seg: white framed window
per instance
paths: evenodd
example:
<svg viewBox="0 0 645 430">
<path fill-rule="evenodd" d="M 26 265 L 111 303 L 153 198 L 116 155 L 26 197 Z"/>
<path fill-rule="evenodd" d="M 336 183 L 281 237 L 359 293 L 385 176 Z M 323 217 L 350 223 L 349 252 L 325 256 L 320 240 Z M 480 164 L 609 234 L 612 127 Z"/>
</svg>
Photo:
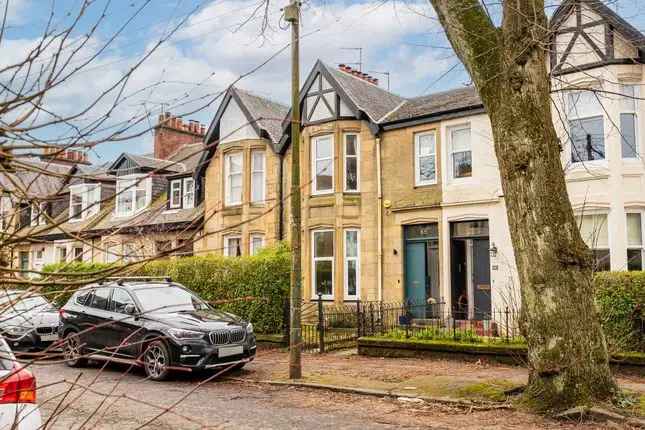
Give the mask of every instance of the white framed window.
<svg viewBox="0 0 645 430">
<path fill-rule="evenodd" d="M 225 202 L 227 206 L 238 205 L 242 204 L 243 194 L 243 154 L 240 152 L 226 154 L 224 158 L 225 166 Z"/>
<path fill-rule="evenodd" d="M 314 230 L 312 234 L 312 294 L 314 299 L 318 298 L 319 292 L 322 296 L 322 299 L 327 300 L 334 299 L 334 230 Z"/>
<path fill-rule="evenodd" d="M 116 212 L 117 216 L 131 216 L 139 212 L 147 207 L 151 198 L 151 178 L 138 175 L 129 175 L 118 178 L 116 187 L 117 197 Z"/>
<path fill-rule="evenodd" d="M 360 148 L 359 135 L 356 133 L 347 133 L 343 135 L 344 159 L 344 192 L 358 192 L 360 189 Z"/>
<path fill-rule="evenodd" d="M 472 159 L 471 130 L 470 125 L 463 125 L 449 128 L 449 133 L 450 157 L 452 178 L 455 179 L 470 177 L 472 176 Z"/>
<path fill-rule="evenodd" d="M 0 231 L 6 231 L 9 229 L 11 222 L 11 216 L 12 204 L 10 196 L 0 196 Z"/>
<path fill-rule="evenodd" d="M 194 208 L 195 200 L 195 184 L 194 180 L 191 176 L 190 178 L 183 178 L 183 208 L 186 209 Z"/>
<path fill-rule="evenodd" d="M 645 256 L 645 241 L 643 236 L 645 229 L 644 227 L 645 217 L 643 212 L 631 212 L 626 214 L 627 220 L 627 270 L 632 271 L 640 271 L 645 268 L 643 264 Z"/>
<path fill-rule="evenodd" d="M 33 251 L 33 259 L 32 257 L 33 265 L 33 269 L 36 270 L 40 271 L 44 265 L 44 248 L 39 248 Z"/>
<path fill-rule="evenodd" d="M 360 298 L 360 231 L 357 229 L 346 229 L 344 232 L 344 294 L 346 300 L 354 300 Z"/>
<path fill-rule="evenodd" d="M 56 259 L 58 263 L 63 263 L 67 262 L 67 253 L 68 249 L 66 245 L 61 245 L 63 246 L 57 246 L 56 249 Z"/>
<path fill-rule="evenodd" d="M 251 203 L 263 203 L 265 199 L 266 178 L 265 169 L 266 171 L 265 162 L 266 162 L 264 150 L 253 150 L 251 153 Z"/>
<path fill-rule="evenodd" d="M 609 242 L 608 218 L 607 214 L 586 214 L 577 216 L 578 224 L 581 236 L 587 245 L 592 251 L 594 256 L 595 264 L 594 271 L 609 271 L 611 266 Z"/>
<path fill-rule="evenodd" d="M 428 132 L 415 134 L 415 143 L 414 147 L 415 153 L 415 186 L 419 186 L 432 185 L 437 183 L 436 166 L 436 135 L 434 131 Z"/>
<path fill-rule="evenodd" d="M 257 254 L 264 246 L 264 235 L 257 233 L 255 233 L 250 235 L 250 255 L 257 255 Z"/>
<path fill-rule="evenodd" d="M 313 181 L 312 186 L 313 194 L 321 194 L 332 193 L 334 190 L 334 142 L 333 135 L 326 135 L 312 138 L 312 163 Z"/>
<path fill-rule="evenodd" d="M 182 204 L 182 179 L 175 179 L 170 182 L 170 200 L 169 207 L 172 209 L 180 208 Z"/>
<path fill-rule="evenodd" d="M 230 235 L 224 237 L 224 256 L 231 257 L 237 257 L 242 255 L 241 236 L 237 235 Z"/>
<path fill-rule="evenodd" d="M 73 247 L 73 258 L 75 262 L 81 262 L 83 261 L 84 251 L 82 246 L 77 246 Z"/>
<path fill-rule="evenodd" d="M 638 118 L 637 114 L 638 110 L 638 99 L 639 95 L 638 86 L 625 84 L 621 86 L 621 105 L 620 122 L 621 144 L 622 159 L 631 159 L 638 158 L 639 151 L 638 138 Z"/>
<path fill-rule="evenodd" d="M 43 202 L 37 203 L 32 203 L 31 208 L 30 226 L 36 226 L 45 225 L 47 220 L 46 215 L 47 203 Z"/>
<path fill-rule="evenodd" d="M 100 209 L 100 202 L 101 198 L 100 193 L 100 184 L 78 184 L 70 187 L 70 197 L 69 220 L 72 221 L 79 221 L 90 217 L 98 213 Z"/>
<path fill-rule="evenodd" d="M 569 124 L 569 135 L 571 142 L 571 161 L 574 163 L 582 163 L 597 160 L 603 160 L 606 158 L 604 124 L 604 110 L 598 92 L 589 90 L 587 91 L 571 91 L 567 93 L 567 117 Z"/>
</svg>

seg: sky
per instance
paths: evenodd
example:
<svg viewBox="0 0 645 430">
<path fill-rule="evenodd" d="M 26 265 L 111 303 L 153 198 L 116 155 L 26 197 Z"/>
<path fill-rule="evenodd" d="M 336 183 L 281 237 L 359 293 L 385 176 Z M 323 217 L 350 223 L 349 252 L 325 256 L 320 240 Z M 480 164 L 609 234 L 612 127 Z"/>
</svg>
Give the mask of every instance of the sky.
<svg viewBox="0 0 645 430">
<path fill-rule="evenodd" d="M 96 136 L 121 128 L 135 117 L 141 121 L 127 133 L 134 136 L 126 141 L 101 143 L 92 151 L 91 157 L 96 164 L 110 161 L 123 152 L 148 153 L 152 151 L 153 132 L 142 131 L 155 123 L 160 112 L 165 110 L 209 125 L 221 99 L 220 93 L 234 82 L 239 87 L 286 104 L 290 98 L 290 85 L 289 28 L 281 19 L 281 10 L 289 0 L 273 0 L 268 13 L 267 28 L 263 31 L 263 13 L 254 14 L 258 0 L 95 0 L 76 25 L 76 30 L 66 41 L 64 52 L 71 52 L 98 21 L 97 31 L 69 62 L 68 70 L 81 69 L 47 95 L 43 103 L 47 110 L 61 115 L 80 114 L 74 122 L 82 126 L 102 118 L 101 126 L 97 127 Z M 357 67 L 362 60 L 362 70 L 380 79 L 382 87 L 387 88 L 387 76 L 375 72 L 390 72 L 390 90 L 403 96 L 418 96 L 469 84 L 470 80 L 454 54 L 427 0 L 309 0 L 302 3 L 301 79 L 302 83 L 316 60 L 320 59 L 331 65 L 343 63 Z M 51 28 L 64 28 L 79 10 L 82 0 L 0 0 L 0 11 L 9 2 L 8 23 L 5 36 L 0 45 L 0 67 L 20 61 L 40 37 L 53 11 Z M 645 29 L 645 3 L 641 0 L 609 0 L 609 4 L 637 28 Z M 36 130 L 34 134 L 44 139 L 71 136 L 70 127 L 54 126 Z M 128 77 L 122 92 L 114 90 L 103 93 L 124 77 Z M 552 12 L 558 1 L 548 1 L 548 14 Z M 43 59 L 51 58 L 54 48 L 41 54 Z M 117 95 L 121 95 L 117 108 L 110 110 Z M 86 108 L 100 96 L 99 102 L 86 112 Z"/>
</svg>

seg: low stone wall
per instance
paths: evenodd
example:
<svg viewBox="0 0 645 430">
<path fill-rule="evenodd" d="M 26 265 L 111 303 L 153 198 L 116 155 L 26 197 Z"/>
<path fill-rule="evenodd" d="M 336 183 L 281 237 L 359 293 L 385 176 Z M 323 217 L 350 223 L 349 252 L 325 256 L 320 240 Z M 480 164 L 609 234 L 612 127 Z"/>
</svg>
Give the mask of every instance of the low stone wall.
<svg viewBox="0 0 645 430">
<path fill-rule="evenodd" d="M 422 341 L 409 339 L 405 340 L 370 337 L 363 337 L 358 340 L 358 353 L 361 355 L 377 357 L 397 357 L 401 358 L 424 357 L 455 359 L 467 361 L 474 361 L 485 359 L 507 364 L 522 365 L 526 364 L 527 349 L 525 345 L 517 344 L 470 344 L 445 341 Z M 611 361 L 613 365 L 621 367 L 637 367 L 641 368 L 645 366 L 645 353 L 619 353 L 613 355 Z"/>
</svg>

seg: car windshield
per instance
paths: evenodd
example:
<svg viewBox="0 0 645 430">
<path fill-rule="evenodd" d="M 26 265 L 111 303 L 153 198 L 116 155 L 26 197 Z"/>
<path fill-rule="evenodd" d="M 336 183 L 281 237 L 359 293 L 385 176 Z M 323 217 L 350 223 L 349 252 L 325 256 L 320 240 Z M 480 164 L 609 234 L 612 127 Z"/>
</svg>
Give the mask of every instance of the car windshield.
<svg viewBox="0 0 645 430">
<path fill-rule="evenodd" d="M 189 311 L 209 309 L 208 305 L 199 298 L 188 291 L 178 287 L 172 286 L 166 287 L 159 287 L 139 288 L 134 290 L 134 293 L 141 304 L 143 313 Z"/>
<path fill-rule="evenodd" d="M 0 298 L 0 313 L 19 312 L 25 312 L 35 310 L 43 310 L 52 308 L 52 306 L 44 297 L 37 295 L 25 296 L 29 293 L 21 293 L 19 294 L 15 294 L 5 295 Z"/>
</svg>

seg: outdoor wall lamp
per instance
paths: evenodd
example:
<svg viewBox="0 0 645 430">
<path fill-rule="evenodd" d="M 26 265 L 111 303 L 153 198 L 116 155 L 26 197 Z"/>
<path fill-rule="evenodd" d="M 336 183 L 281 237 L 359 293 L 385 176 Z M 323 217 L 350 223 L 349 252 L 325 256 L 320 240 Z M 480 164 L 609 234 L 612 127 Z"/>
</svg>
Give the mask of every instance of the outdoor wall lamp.
<svg viewBox="0 0 645 430">
<path fill-rule="evenodd" d="M 492 245 L 489 250 L 490 255 L 493 259 L 494 258 L 497 256 L 498 249 L 494 243 L 492 243 Z"/>
</svg>

